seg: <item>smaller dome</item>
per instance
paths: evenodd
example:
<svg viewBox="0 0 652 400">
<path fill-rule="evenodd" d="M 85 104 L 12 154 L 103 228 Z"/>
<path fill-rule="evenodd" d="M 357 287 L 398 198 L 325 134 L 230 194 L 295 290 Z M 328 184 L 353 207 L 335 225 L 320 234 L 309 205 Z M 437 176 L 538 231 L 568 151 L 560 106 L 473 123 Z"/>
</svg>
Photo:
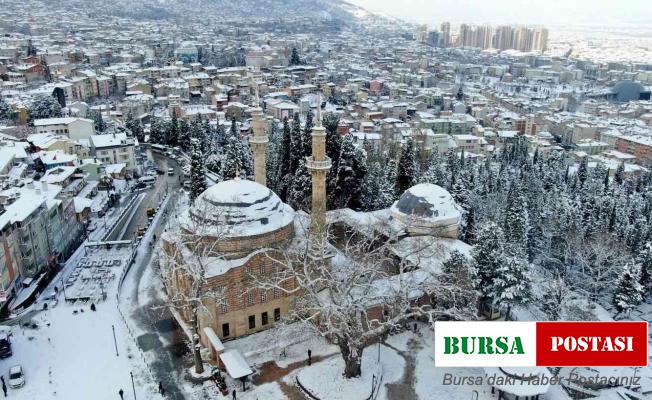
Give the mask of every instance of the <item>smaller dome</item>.
<svg viewBox="0 0 652 400">
<path fill-rule="evenodd" d="M 448 191 L 437 185 L 424 183 L 413 186 L 403 193 L 399 199 L 391 208 L 392 216 L 405 224 L 408 232 L 420 234 L 427 234 L 450 237 L 456 237 L 461 215 L 460 209 Z"/>
</svg>

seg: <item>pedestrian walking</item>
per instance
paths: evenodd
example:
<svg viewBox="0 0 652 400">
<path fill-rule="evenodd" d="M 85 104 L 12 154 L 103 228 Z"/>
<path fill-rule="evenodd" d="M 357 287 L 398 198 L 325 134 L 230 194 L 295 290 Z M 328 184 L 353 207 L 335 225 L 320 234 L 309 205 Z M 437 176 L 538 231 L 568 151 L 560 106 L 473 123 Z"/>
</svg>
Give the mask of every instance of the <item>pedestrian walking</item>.
<svg viewBox="0 0 652 400">
<path fill-rule="evenodd" d="M 233 400 L 236 400 L 236 390 L 234 389 L 233 388 L 232 395 Z"/>
<path fill-rule="evenodd" d="M 311 349 L 308 349 L 308 366 L 312 365 L 311 364 L 311 356 L 312 354 Z"/>
<path fill-rule="evenodd" d="M 7 397 L 7 388 L 5 383 L 4 378 L 5 377 L 1 376 L 0 377 L 2 384 L 2 388 L 4 395 L 4 397 Z"/>
<path fill-rule="evenodd" d="M 119 393 L 121 400 L 124 400 L 124 392 L 121 388 L 118 393 Z"/>
<path fill-rule="evenodd" d="M 163 382 L 159 382 L 158 389 L 160 394 L 163 396 L 165 395 L 165 390 L 162 383 Z"/>
</svg>

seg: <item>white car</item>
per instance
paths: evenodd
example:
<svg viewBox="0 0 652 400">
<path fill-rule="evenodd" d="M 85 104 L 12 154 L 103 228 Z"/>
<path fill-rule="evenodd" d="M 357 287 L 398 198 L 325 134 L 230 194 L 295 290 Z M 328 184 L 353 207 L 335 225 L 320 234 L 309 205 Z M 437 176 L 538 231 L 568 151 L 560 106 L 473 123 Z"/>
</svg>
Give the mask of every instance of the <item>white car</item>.
<svg viewBox="0 0 652 400">
<path fill-rule="evenodd" d="M 19 388 L 25 385 L 25 379 L 22 367 L 19 365 L 10 368 L 9 373 L 9 386 L 13 388 Z"/>
</svg>

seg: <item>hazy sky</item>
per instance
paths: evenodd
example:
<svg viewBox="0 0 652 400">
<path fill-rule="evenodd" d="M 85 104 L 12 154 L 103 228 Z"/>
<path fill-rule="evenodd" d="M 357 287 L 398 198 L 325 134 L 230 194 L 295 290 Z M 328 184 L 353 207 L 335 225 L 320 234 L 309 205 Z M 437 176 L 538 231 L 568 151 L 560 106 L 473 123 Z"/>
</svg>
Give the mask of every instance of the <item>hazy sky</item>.
<svg viewBox="0 0 652 400">
<path fill-rule="evenodd" d="M 575 24 L 616 25 L 627 23 L 652 23 L 652 0 L 347 0 L 365 8 L 420 23 L 438 24 L 445 19 L 455 23 L 465 22 L 478 23 L 546 24 L 552 26 L 556 24 Z"/>
</svg>

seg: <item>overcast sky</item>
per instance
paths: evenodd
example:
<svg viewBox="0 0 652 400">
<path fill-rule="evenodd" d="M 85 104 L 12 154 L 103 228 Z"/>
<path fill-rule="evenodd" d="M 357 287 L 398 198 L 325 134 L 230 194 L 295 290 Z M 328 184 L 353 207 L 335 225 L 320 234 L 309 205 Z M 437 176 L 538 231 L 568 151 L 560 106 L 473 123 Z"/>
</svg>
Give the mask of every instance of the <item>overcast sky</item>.
<svg viewBox="0 0 652 400">
<path fill-rule="evenodd" d="M 577 24 L 616 25 L 628 23 L 652 23 L 652 0 L 347 0 L 352 3 L 368 9 L 416 22 L 437 25 L 442 21 L 448 20 L 456 24 L 461 22 L 478 23 L 545 24 L 552 26 L 556 24 Z"/>
</svg>

